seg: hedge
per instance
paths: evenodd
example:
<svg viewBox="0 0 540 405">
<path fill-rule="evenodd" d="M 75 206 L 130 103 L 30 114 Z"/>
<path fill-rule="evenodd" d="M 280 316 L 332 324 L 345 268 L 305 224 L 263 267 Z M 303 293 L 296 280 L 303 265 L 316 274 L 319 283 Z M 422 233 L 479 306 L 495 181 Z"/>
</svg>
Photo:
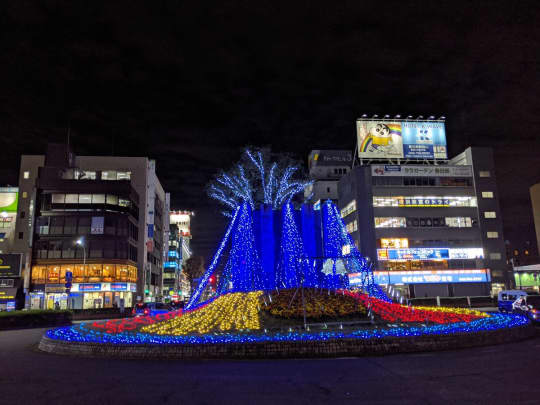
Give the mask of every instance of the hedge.
<svg viewBox="0 0 540 405">
<path fill-rule="evenodd" d="M 29 310 L 27 311 L 0 312 L 0 329 L 7 329 L 28 328 L 54 326 L 71 325 L 72 321 L 72 315 L 71 311 L 63 310 Z"/>
</svg>

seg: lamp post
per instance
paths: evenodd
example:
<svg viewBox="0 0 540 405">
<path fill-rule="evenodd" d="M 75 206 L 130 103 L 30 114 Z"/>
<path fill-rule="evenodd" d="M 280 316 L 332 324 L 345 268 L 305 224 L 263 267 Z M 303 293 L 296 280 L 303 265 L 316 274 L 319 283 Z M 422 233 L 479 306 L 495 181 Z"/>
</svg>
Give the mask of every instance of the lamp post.
<svg viewBox="0 0 540 405">
<path fill-rule="evenodd" d="M 86 252 L 84 242 L 82 238 L 80 238 L 76 241 L 76 245 L 81 246 L 83 249 L 83 271 L 85 270 Z"/>
</svg>

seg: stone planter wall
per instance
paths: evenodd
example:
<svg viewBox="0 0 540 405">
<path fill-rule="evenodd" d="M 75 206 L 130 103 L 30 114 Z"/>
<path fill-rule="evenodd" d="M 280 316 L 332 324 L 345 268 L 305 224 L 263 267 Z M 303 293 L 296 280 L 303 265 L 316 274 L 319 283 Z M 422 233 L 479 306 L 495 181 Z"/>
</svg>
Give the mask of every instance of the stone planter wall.
<svg viewBox="0 0 540 405">
<path fill-rule="evenodd" d="M 300 358 L 381 355 L 396 353 L 450 350 L 455 349 L 506 343 L 525 339 L 535 335 L 535 330 L 533 326 L 529 326 L 468 334 L 372 339 L 340 339 L 316 342 L 290 342 L 244 343 L 185 345 L 121 345 L 68 342 L 50 339 L 44 336 L 39 345 L 40 350 L 51 353 L 93 357 L 112 357 L 129 359 L 138 358 L 212 359 Z"/>
</svg>

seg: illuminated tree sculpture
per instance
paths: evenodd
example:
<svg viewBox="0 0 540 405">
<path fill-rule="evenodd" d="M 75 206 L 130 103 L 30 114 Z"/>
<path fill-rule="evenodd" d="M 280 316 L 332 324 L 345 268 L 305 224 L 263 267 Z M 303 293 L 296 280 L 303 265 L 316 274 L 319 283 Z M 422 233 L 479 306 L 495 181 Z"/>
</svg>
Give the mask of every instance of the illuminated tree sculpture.
<svg viewBox="0 0 540 405">
<path fill-rule="evenodd" d="M 221 214 L 230 217 L 236 208 L 244 201 L 249 203 L 252 210 L 263 204 L 268 205 L 278 210 L 283 204 L 290 202 L 293 197 L 304 190 L 311 182 L 301 174 L 300 166 L 292 159 L 285 155 L 279 155 L 277 161 L 272 162 L 270 151 L 263 149 L 251 149 L 247 148 L 239 161 L 231 170 L 220 172 L 208 186 L 208 195 L 222 204 L 227 208 Z"/>
</svg>

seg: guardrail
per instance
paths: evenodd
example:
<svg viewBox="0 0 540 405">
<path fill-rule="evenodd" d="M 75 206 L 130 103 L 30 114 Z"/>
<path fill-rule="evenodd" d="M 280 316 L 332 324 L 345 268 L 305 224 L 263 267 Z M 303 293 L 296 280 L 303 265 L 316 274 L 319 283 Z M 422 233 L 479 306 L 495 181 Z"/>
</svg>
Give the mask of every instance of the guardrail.
<svg viewBox="0 0 540 405">
<path fill-rule="evenodd" d="M 436 296 L 438 297 L 420 298 L 411 298 L 406 300 L 407 305 L 418 306 L 431 306 L 454 307 L 466 307 L 470 308 L 489 307 L 497 306 L 497 298 L 489 296 L 475 296 L 453 297 L 444 297 Z"/>
</svg>

